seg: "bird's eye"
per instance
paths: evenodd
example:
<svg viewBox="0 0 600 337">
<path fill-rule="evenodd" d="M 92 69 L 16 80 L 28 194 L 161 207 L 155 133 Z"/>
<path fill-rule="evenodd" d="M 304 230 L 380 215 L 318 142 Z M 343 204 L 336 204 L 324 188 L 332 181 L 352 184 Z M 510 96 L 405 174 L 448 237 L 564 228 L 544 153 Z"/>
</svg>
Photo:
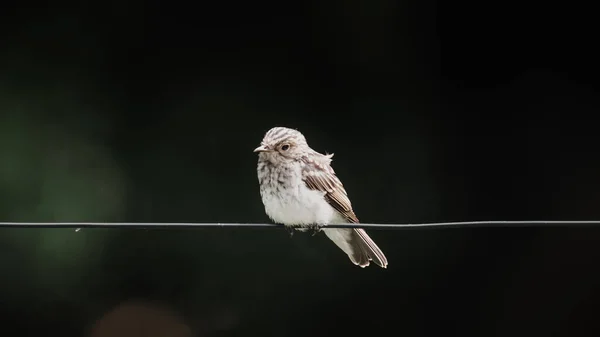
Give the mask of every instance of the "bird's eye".
<svg viewBox="0 0 600 337">
<path fill-rule="evenodd" d="M 285 144 L 281 146 L 281 150 L 283 151 L 287 151 L 290 147 L 290 146 L 289 144 Z"/>
</svg>

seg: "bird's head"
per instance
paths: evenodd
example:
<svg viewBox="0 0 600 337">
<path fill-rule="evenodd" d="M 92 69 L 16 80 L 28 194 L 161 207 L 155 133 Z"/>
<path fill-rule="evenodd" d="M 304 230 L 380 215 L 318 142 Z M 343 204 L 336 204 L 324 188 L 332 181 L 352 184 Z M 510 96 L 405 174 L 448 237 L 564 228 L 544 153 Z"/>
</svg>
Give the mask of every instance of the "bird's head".
<svg viewBox="0 0 600 337">
<path fill-rule="evenodd" d="M 299 131 L 284 127 L 274 127 L 266 133 L 259 147 L 258 147 L 253 151 L 259 153 L 259 158 L 275 162 L 294 160 L 299 158 L 303 155 L 310 149 L 307 144 L 305 137 Z"/>
</svg>

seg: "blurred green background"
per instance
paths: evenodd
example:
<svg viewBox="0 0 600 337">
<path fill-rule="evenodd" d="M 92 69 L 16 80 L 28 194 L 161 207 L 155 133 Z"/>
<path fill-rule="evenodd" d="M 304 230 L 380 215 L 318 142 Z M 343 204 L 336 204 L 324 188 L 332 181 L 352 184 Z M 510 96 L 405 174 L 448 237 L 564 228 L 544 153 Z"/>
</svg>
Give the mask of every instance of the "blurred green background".
<svg viewBox="0 0 600 337">
<path fill-rule="evenodd" d="M 575 16 L 580 25 L 557 26 L 537 14 L 534 4 L 508 3 L 501 10 L 491 4 L 375 1 L 360 3 L 333 1 L 286 4 L 271 2 L 197 4 L 150 2 L 61 3 L 24 7 L 9 3 L 3 12 L 0 90 L 0 221 L 256 222 L 268 222 L 259 196 L 254 149 L 268 129 L 277 125 L 299 128 L 316 151 L 335 153 L 334 168 L 344 183 L 360 220 L 370 223 L 410 223 L 481 220 L 581 220 L 598 218 L 598 134 L 593 113 L 598 111 L 596 52 L 589 41 L 587 21 Z M 33 336 L 51 331 L 66 336 L 299 336 L 303 335 L 502 336 L 596 336 L 590 306 L 597 303 L 600 278 L 596 275 L 598 230 L 560 228 L 407 230 L 369 231 L 390 260 L 389 269 L 357 268 L 322 235 L 316 237 L 272 228 L 132 229 L 50 229 L 0 228 L 0 314 L 2 335 Z M 546 7 L 548 11 L 569 17 L 569 9 Z"/>
</svg>

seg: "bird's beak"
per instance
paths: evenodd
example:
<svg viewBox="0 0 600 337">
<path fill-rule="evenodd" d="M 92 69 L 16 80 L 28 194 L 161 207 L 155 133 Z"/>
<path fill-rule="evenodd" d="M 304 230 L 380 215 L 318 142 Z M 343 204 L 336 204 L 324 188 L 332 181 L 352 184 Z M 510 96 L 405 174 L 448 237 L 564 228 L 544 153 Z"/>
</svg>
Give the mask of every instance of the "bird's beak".
<svg viewBox="0 0 600 337">
<path fill-rule="evenodd" d="M 270 151 L 265 145 L 261 145 L 255 149 L 254 150 L 253 152 L 266 152 Z"/>
</svg>

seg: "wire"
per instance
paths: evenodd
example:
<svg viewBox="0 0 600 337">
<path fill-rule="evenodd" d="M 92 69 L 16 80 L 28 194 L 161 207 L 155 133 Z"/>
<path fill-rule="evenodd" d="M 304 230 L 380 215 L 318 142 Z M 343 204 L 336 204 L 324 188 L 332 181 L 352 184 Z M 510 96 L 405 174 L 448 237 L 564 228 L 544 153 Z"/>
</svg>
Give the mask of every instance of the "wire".
<svg viewBox="0 0 600 337">
<path fill-rule="evenodd" d="M 367 223 L 353 224 L 333 224 L 321 226 L 321 228 L 351 228 L 388 229 L 408 229 L 423 228 L 427 229 L 440 228 L 463 228 L 492 227 L 545 227 L 600 226 L 600 221 L 547 221 L 537 220 L 535 221 L 480 221 L 458 222 L 423 223 L 413 224 L 371 224 Z M 277 224 L 257 223 L 171 223 L 117 222 L 0 222 L 0 228 L 74 228 L 78 230 L 82 228 L 133 228 L 137 227 L 146 228 L 195 228 L 218 227 L 222 228 L 227 227 L 240 228 L 238 227 L 255 228 L 261 227 L 280 228 L 283 226 Z"/>
</svg>

